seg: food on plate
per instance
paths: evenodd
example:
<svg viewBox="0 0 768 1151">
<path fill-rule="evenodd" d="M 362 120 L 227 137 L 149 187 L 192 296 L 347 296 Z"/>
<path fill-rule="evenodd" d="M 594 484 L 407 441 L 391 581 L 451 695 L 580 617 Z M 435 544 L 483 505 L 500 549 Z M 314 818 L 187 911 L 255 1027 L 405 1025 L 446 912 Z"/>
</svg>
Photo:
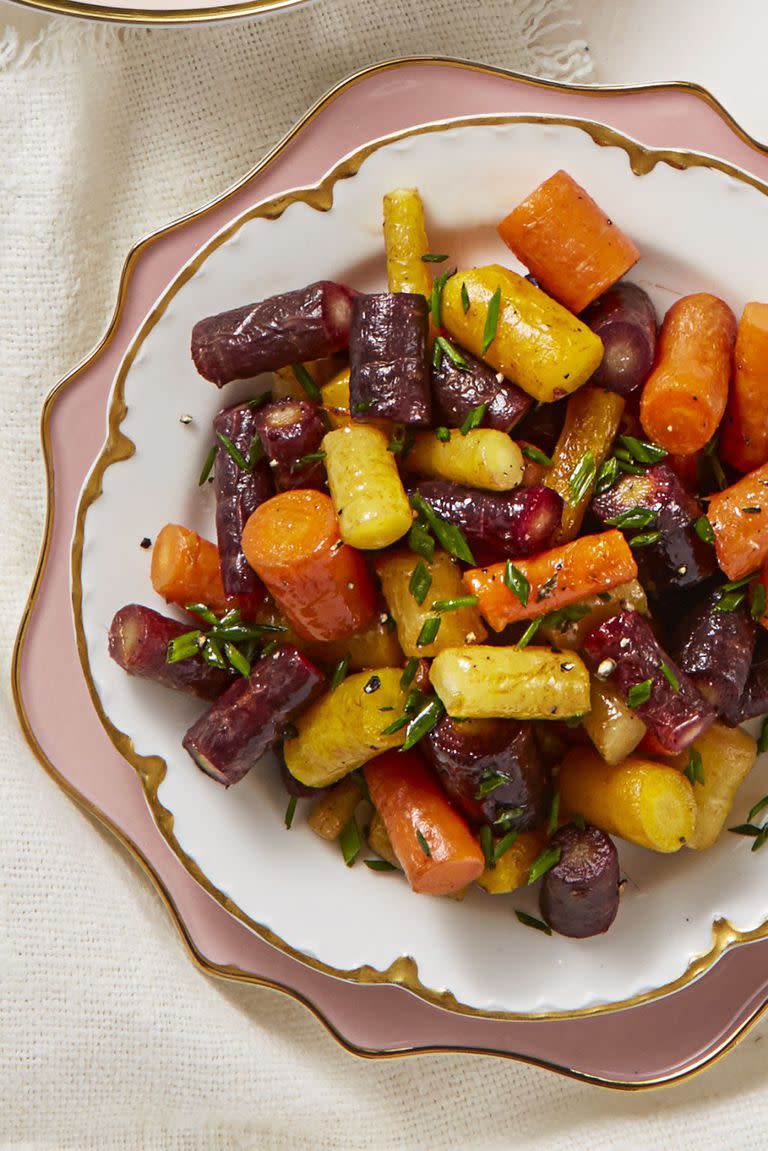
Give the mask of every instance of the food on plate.
<svg viewBox="0 0 768 1151">
<path fill-rule="evenodd" d="M 182 739 L 201 770 L 225 787 L 240 781 L 272 749 L 287 792 L 286 829 L 306 801 L 310 828 L 352 868 L 362 855 L 370 873 L 393 871 L 418 893 L 461 900 L 471 885 L 497 897 L 530 888 L 537 894 L 543 922 L 514 907 L 518 922 L 577 940 L 607 931 L 619 911 L 621 884 L 616 838 L 664 855 L 710 848 L 728 826 L 738 790 L 755 764 L 759 744 L 737 725 L 768 712 L 768 323 L 768 304 L 747 303 L 738 330 L 730 304 L 706 293 L 684 296 L 659 321 L 639 264 L 636 283 L 624 278 L 641 256 L 634 243 L 570 175 L 557 171 L 505 217 L 497 231 L 531 273 L 527 278 L 497 262 L 456 271 L 449 251 L 432 251 L 419 189 L 394 189 L 383 198 L 387 291 L 323 281 L 201 320 L 192 333 L 192 357 L 201 377 L 218 385 L 274 371 L 271 394 L 257 386 L 217 414 L 198 490 L 214 484 L 217 545 L 179 524 L 160 525 L 152 552 L 151 585 L 187 622 L 132 603 L 117 612 L 109 630 L 109 653 L 127 672 L 204 699 L 209 705 Z M 735 829 L 761 848 L 768 831 L 736 820 Z"/>
</svg>

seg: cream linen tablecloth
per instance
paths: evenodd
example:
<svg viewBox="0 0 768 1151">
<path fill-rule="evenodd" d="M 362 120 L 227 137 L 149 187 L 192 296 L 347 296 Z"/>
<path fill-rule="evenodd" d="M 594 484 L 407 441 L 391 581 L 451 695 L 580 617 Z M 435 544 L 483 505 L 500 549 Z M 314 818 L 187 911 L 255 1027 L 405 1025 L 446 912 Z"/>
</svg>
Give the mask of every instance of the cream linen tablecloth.
<svg viewBox="0 0 768 1151">
<path fill-rule="evenodd" d="M 388 56 L 423 52 L 461 55 L 558 78 L 594 78 L 588 50 L 567 0 L 389 0 L 320 0 L 309 7 L 237 26 L 123 33 L 75 21 L 53 22 L 0 1 L 0 536 L 4 544 L 0 580 L 2 830 L 0 834 L 0 1145 L 11 1148 L 186 1151 L 260 1149 L 539 1148 L 606 1149 L 765 1148 L 764 1059 L 760 1029 L 710 1075 L 654 1096 L 615 1095 L 574 1084 L 540 1071 L 483 1058 L 437 1057 L 369 1064 L 345 1054 L 303 1008 L 273 993 L 210 982 L 192 967 L 157 897 L 127 855 L 77 810 L 42 772 L 18 733 L 8 687 L 11 643 L 33 573 L 44 519 L 43 471 L 38 442 L 38 411 L 55 380 L 87 353 L 105 326 L 123 259 L 132 241 L 205 201 L 249 168 L 323 90 L 352 70 Z M 648 79 L 670 16 L 659 0 L 621 4 L 584 0 L 576 6 L 598 48 L 597 76 L 622 80 L 622 35 L 643 43 Z M 679 0 L 666 78 L 696 74 L 684 17 L 693 22 L 700 41 L 702 4 Z M 709 67 L 719 36 L 705 39 L 699 60 Z M 718 10 L 753 7 L 752 0 L 739 0 Z M 743 43 L 765 43 L 753 29 Z"/>
</svg>

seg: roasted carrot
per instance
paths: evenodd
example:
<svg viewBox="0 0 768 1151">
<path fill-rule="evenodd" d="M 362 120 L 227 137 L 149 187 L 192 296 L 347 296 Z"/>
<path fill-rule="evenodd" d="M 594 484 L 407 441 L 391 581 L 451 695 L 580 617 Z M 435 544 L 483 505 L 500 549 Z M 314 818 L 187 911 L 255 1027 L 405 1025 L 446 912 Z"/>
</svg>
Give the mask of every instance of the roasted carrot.
<svg viewBox="0 0 768 1151">
<path fill-rule="evenodd" d="M 414 891 L 434 895 L 444 895 L 460 890 L 478 878 L 484 871 L 484 855 L 465 822 L 453 808 L 418 753 L 389 751 L 365 766 L 364 772 L 373 804 L 381 816 L 393 848 Z"/>
<path fill-rule="evenodd" d="M 768 304 L 751 302 L 746 304 L 738 326 L 734 352 L 733 377 L 720 438 L 720 453 L 723 459 L 740 472 L 747 472 L 768 462 Z"/>
<path fill-rule="evenodd" d="M 639 259 L 640 254 L 634 243 L 620 230 L 581 186 L 562 169 L 542 183 L 497 226 L 500 236 L 546 291 L 574 312 L 580 312 L 624 275 Z"/>
<path fill-rule="evenodd" d="M 245 555 L 299 635 L 308 639 L 323 641 L 340 639 L 363 628 L 372 616 L 376 602 L 375 590 L 360 553 L 342 542 L 337 519 L 329 496 L 315 490 L 296 489 L 281 493 L 262 504 L 247 521 L 243 534 L 242 544 Z"/>
<path fill-rule="evenodd" d="M 415 293 L 430 297 L 432 286 L 428 263 L 421 258 L 429 252 L 422 200 L 416 188 L 394 190 L 383 197 L 383 224 L 387 263 L 388 288 L 392 292 Z"/>
<path fill-rule="evenodd" d="M 707 515 L 713 530 L 718 563 L 730 580 L 737 580 L 762 567 L 768 559 L 768 463 L 745 476 L 735 484 L 716 494 L 710 500 Z"/>
<path fill-rule="evenodd" d="M 478 597 L 480 612 L 494 630 L 501 631 L 512 622 L 531 619 L 562 608 L 634 579 L 637 574 L 637 565 L 624 536 L 616 530 L 585 536 L 527 559 L 520 559 L 513 565 L 528 583 L 528 594 L 522 598 L 505 583 L 506 563 L 498 563 L 485 568 L 470 570 L 464 574 L 464 582 L 470 592 Z"/>
<path fill-rule="evenodd" d="M 389 436 L 392 432 L 393 426 L 392 422 L 387 420 L 366 419 L 359 415 L 353 420 L 350 411 L 350 368 L 346 367 L 332 379 L 321 388 L 322 405 L 327 417 L 330 427 L 334 429 L 351 426 L 355 427 L 362 423 L 379 428 Z"/>
<path fill-rule="evenodd" d="M 647 436 L 674 454 L 684 456 L 701 450 L 714 435 L 725 411 L 737 321 L 725 301 L 706 293 L 700 293 L 680 298 L 667 312 L 659 334 L 655 365 L 643 388 L 640 409 L 641 423 Z"/>
<path fill-rule="evenodd" d="M 596 472 L 607 456 L 618 430 L 625 404 L 623 396 L 598 388 L 585 386 L 568 399 L 565 422 L 553 455 L 553 465 L 543 482 L 561 496 L 564 502 L 561 526 L 555 542 L 563 543 L 573 539 L 578 533 L 592 494 Z"/>
<path fill-rule="evenodd" d="M 547 836 L 545 827 L 521 833 L 515 841 L 504 853 L 493 868 L 487 868 L 477 881 L 478 885 L 490 894 L 505 894 L 527 885 L 531 866 L 546 848 Z"/>
<path fill-rule="evenodd" d="M 263 595 L 232 596 L 225 594 L 220 571 L 220 559 L 217 547 L 194 531 L 175 524 L 168 524 L 158 533 L 153 548 L 151 564 L 151 579 L 154 590 L 168 602 L 184 608 L 190 604 L 204 604 L 217 613 L 237 608 L 249 619 L 264 602 Z"/>
</svg>

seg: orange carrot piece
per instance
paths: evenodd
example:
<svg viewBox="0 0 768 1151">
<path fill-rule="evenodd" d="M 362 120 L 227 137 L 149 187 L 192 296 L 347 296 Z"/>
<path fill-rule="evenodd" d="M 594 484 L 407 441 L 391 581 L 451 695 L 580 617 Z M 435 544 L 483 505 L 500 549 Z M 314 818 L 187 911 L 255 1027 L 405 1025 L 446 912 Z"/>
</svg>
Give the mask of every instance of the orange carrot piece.
<svg viewBox="0 0 768 1151">
<path fill-rule="evenodd" d="M 242 545 L 247 559 L 299 635 L 306 639 L 329 641 L 340 639 L 361 629 L 370 619 L 376 606 L 376 593 L 361 554 L 342 542 L 332 502 L 326 494 L 315 490 L 297 489 L 281 493 L 262 504 L 250 517 L 243 532 Z"/>
<path fill-rule="evenodd" d="M 501 631 L 512 622 L 532 619 L 567 606 L 634 579 L 637 574 L 637 565 L 623 534 L 616 530 L 585 536 L 532 557 L 515 561 L 515 567 L 527 578 L 530 588 L 526 605 L 505 584 L 505 563 L 498 563 L 485 568 L 466 571 L 463 578 L 469 592 L 477 596 L 481 613 L 494 630 Z"/>
<path fill-rule="evenodd" d="M 192 530 L 176 524 L 168 524 L 158 533 L 153 548 L 151 564 L 151 580 L 154 590 L 168 602 L 184 608 L 188 605 L 202 603 L 218 614 L 231 609 L 239 609 L 245 618 L 251 618 L 264 602 L 264 595 L 249 595 L 245 596 L 227 595 L 222 584 L 218 547 Z"/>
<path fill-rule="evenodd" d="M 707 514 L 715 536 L 715 544 L 718 563 L 730 580 L 738 580 L 763 566 L 768 558 L 768 463 L 750 473 L 733 485 L 711 497 Z"/>
<path fill-rule="evenodd" d="M 641 423 L 647 436 L 674 454 L 684 456 L 701 450 L 714 435 L 725 411 L 736 330 L 736 321 L 732 311 L 724 301 L 706 292 L 680 298 L 667 312 L 659 334 L 655 366 L 643 388 L 640 409 Z"/>
<path fill-rule="evenodd" d="M 676 474 L 687 491 L 695 494 L 699 487 L 699 466 L 701 458 L 699 453 L 681 456 L 675 455 L 668 456 L 665 462 Z"/>
<path fill-rule="evenodd" d="M 444 895 L 461 890 L 480 876 L 484 869 L 484 856 L 466 823 L 451 805 L 437 782 L 417 752 L 390 752 L 382 754 L 365 766 L 364 772 L 373 804 L 383 821 L 395 853 L 413 890 L 423 894 Z"/>
<path fill-rule="evenodd" d="M 533 275 L 544 290 L 575 313 L 579 313 L 624 275 L 639 259 L 640 254 L 634 243 L 620 230 L 581 186 L 562 169 L 542 183 L 497 226 L 501 238 Z"/>
<path fill-rule="evenodd" d="M 768 304 L 752 302 L 746 304 L 738 328 L 734 353 L 734 372 L 720 439 L 720 455 L 739 472 L 747 472 L 768 462 Z"/>
</svg>

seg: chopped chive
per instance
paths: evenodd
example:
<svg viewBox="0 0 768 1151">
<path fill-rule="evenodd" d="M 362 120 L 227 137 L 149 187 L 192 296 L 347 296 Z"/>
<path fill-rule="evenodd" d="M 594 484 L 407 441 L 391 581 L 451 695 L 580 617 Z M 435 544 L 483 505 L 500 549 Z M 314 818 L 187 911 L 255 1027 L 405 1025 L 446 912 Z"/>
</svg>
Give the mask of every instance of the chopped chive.
<svg viewBox="0 0 768 1151">
<path fill-rule="evenodd" d="M 393 864 L 386 860 L 382 859 L 366 859 L 363 861 L 370 870 L 379 872 L 396 871 L 397 869 Z"/>
<path fill-rule="evenodd" d="M 754 852 L 760 849 L 768 839 L 768 824 L 765 824 L 761 829 L 759 834 L 755 839 L 752 846 L 751 851 Z"/>
<path fill-rule="evenodd" d="M 751 824 L 755 817 L 768 806 L 768 794 L 754 804 L 748 814 L 748 822 Z"/>
<path fill-rule="evenodd" d="M 501 787 L 512 782 L 511 776 L 503 772 L 487 770 L 482 773 L 475 794 L 475 799 L 479 801 L 490 795 Z"/>
<path fill-rule="evenodd" d="M 431 605 L 431 610 L 440 613 L 455 611 L 476 606 L 479 601 L 477 596 L 468 594 L 451 598 L 433 601 Z"/>
<path fill-rule="evenodd" d="M 465 315 L 467 313 L 470 307 L 470 300 L 467 288 L 465 282 L 462 282 L 461 291 L 461 300 L 464 313 Z"/>
<path fill-rule="evenodd" d="M 655 464 L 667 457 L 668 452 L 660 446 L 629 435 L 620 435 L 619 440 L 635 461 L 644 464 Z"/>
<path fill-rule="evenodd" d="M 625 474 L 636 476 L 640 476 L 644 475 L 646 470 L 643 466 L 630 463 L 623 460 L 617 457 L 616 460 L 618 472 Z"/>
<path fill-rule="evenodd" d="M 459 528 L 439 515 L 427 500 L 422 497 L 420 493 L 414 492 L 409 499 L 413 508 L 423 516 L 434 535 L 443 548 L 458 559 L 470 564 L 474 564 L 475 560 L 464 536 Z"/>
<path fill-rule="evenodd" d="M 434 325 L 438 330 L 442 327 L 442 300 L 445 284 L 452 273 L 447 270 L 433 281 L 432 293 L 430 304 L 431 317 Z"/>
<path fill-rule="evenodd" d="M 352 413 L 356 414 L 365 412 L 372 407 L 373 401 L 369 399 L 370 400 L 363 400 L 355 402 L 351 409 Z"/>
<path fill-rule="evenodd" d="M 389 735 L 394 734 L 408 724 L 410 718 L 406 715 L 402 715 L 381 730 L 381 735 Z"/>
<path fill-rule="evenodd" d="M 724 612 L 732 612 L 737 610 L 745 600 L 746 596 L 746 592 L 744 588 L 722 592 L 713 606 L 713 611 Z"/>
<path fill-rule="evenodd" d="M 315 402 L 320 402 L 322 398 L 321 390 L 309 372 L 303 364 L 299 363 L 292 366 L 292 371 L 296 379 L 308 397 Z"/>
<path fill-rule="evenodd" d="M 714 479 L 716 484 L 720 490 L 724 489 L 727 485 L 727 479 L 721 462 L 719 456 L 719 437 L 716 433 L 709 442 L 702 450 L 702 454 L 708 461 Z"/>
<path fill-rule="evenodd" d="M 264 646 L 261 652 L 261 658 L 266 658 L 273 653 L 276 649 L 278 645 L 276 639 L 272 639 Z"/>
<path fill-rule="evenodd" d="M 766 717 L 762 723 L 760 732 L 757 741 L 757 751 L 762 754 L 768 751 L 768 717 Z"/>
<path fill-rule="evenodd" d="M 349 868 L 353 865 L 361 851 L 363 845 L 358 825 L 354 814 L 344 826 L 339 836 L 339 843 L 345 863 Z"/>
<path fill-rule="evenodd" d="M 232 643 L 224 643 L 224 651 L 228 661 L 235 670 L 246 679 L 250 675 L 251 669 L 250 663 L 245 657 Z"/>
<path fill-rule="evenodd" d="M 559 791 L 554 794 L 551 805 L 547 826 L 547 834 L 550 838 L 557 829 L 559 821 L 560 799 Z"/>
<path fill-rule="evenodd" d="M 408 717 L 412 717 L 419 708 L 423 701 L 424 697 L 422 692 L 417 688 L 412 688 L 409 692 L 404 705 L 404 712 Z"/>
<path fill-rule="evenodd" d="M 484 856 L 487 870 L 495 867 L 493 839 L 491 830 L 488 825 L 483 825 L 479 834 L 479 843 Z"/>
<path fill-rule="evenodd" d="M 497 287 L 490 300 L 487 311 L 481 348 L 481 356 L 485 354 L 495 338 L 497 330 L 501 298 L 501 288 Z"/>
<path fill-rule="evenodd" d="M 330 684 L 330 691 L 337 689 L 347 676 L 350 660 L 350 654 L 346 653 L 336 666 L 333 673 Z"/>
<path fill-rule="evenodd" d="M 416 646 L 419 647 L 427 646 L 433 643 L 439 631 L 441 623 L 441 617 L 438 615 L 429 617 L 424 621 L 416 641 Z"/>
<path fill-rule="evenodd" d="M 214 444 L 207 455 L 198 480 L 198 486 L 203 486 L 206 482 L 211 474 L 218 449 L 218 444 Z"/>
<path fill-rule="evenodd" d="M 755 838 L 760 834 L 762 829 L 750 823 L 747 823 L 728 828 L 729 832 L 742 836 Z"/>
<path fill-rule="evenodd" d="M 265 450 L 260 437 L 257 432 L 253 437 L 250 444 L 246 458 L 248 472 L 254 470 L 256 464 L 265 456 Z"/>
<path fill-rule="evenodd" d="M 525 649 L 535 636 L 544 621 L 544 617 L 538 617 L 529 623 L 516 645 L 517 649 Z"/>
<path fill-rule="evenodd" d="M 712 528 L 711 524 L 706 515 L 701 515 L 694 523 L 694 529 L 701 540 L 706 543 L 713 544 L 715 540 L 714 532 Z"/>
<path fill-rule="evenodd" d="M 610 489 L 616 483 L 619 473 L 619 462 L 615 457 L 611 457 L 602 463 L 596 474 L 594 488 L 594 494 L 599 495 Z"/>
<path fill-rule="evenodd" d="M 493 821 L 493 826 L 498 826 L 503 830 L 505 830 L 510 821 L 520 817 L 525 810 L 525 806 L 503 806 L 498 809 L 498 813 Z"/>
<path fill-rule="evenodd" d="M 204 621 L 210 625 L 216 625 L 220 622 L 218 618 L 207 605 L 200 603 L 190 603 L 185 605 L 185 610 L 201 617 Z"/>
<path fill-rule="evenodd" d="M 217 439 L 221 445 L 227 452 L 238 467 L 242 470 L 247 471 L 251 470 L 248 460 L 227 435 L 221 432 L 216 432 Z"/>
<path fill-rule="evenodd" d="M 544 600 L 550 596 L 554 590 L 557 583 L 557 573 L 555 573 L 542 584 L 536 597 L 536 604 Z"/>
<path fill-rule="evenodd" d="M 460 430 L 461 435 L 465 436 L 472 430 L 476 429 L 481 425 L 487 409 L 487 403 L 483 402 L 475 407 L 469 412 L 461 425 Z"/>
<path fill-rule="evenodd" d="M 552 928 L 545 922 L 521 910 L 515 909 L 515 915 L 520 923 L 540 931 L 549 936 L 552 936 Z"/>
<path fill-rule="evenodd" d="M 493 852 L 493 856 L 494 864 L 498 863 L 499 861 L 513 845 L 518 838 L 519 834 L 515 829 L 506 834 L 494 845 Z"/>
<path fill-rule="evenodd" d="M 584 816 L 579 812 L 571 813 L 570 822 L 581 830 L 585 830 L 586 824 Z"/>
<path fill-rule="evenodd" d="M 646 527 L 650 525 L 656 517 L 656 513 L 652 510 L 635 506 L 620 514 L 606 519 L 605 523 L 620 529 L 637 529 Z"/>
<path fill-rule="evenodd" d="M 407 428 L 403 425 L 398 425 L 394 430 L 387 449 L 394 454 L 401 454 L 403 460 L 405 460 L 410 452 L 415 441 L 415 432 L 413 428 Z"/>
<path fill-rule="evenodd" d="M 421 261 L 429 263 L 441 263 L 448 259 L 448 255 L 446 254 L 425 253 L 421 257 Z"/>
<path fill-rule="evenodd" d="M 326 452 L 323 450 L 319 450 L 300 457 L 293 465 L 293 470 L 299 470 L 307 467 L 314 462 L 322 460 L 326 458 Z"/>
<path fill-rule="evenodd" d="M 635 708 L 643 704 L 649 700 L 652 692 L 652 680 L 649 678 L 632 686 L 629 690 L 627 697 L 627 703 L 630 708 Z"/>
<path fill-rule="evenodd" d="M 547 455 L 534 445 L 524 443 L 521 446 L 522 455 L 534 462 L 547 467 L 551 467 L 553 463 L 552 458 Z"/>
<path fill-rule="evenodd" d="M 420 558 L 414 568 L 409 581 L 409 591 L 414 600 L 421 606 L 424 602 L 432 583 L 432 576 L 423 559 Z"/>
<path fill-rule="evenodd" d="M 660 667 L 662 673 L 673 691 L 673 692 L 678 693 L 680 692 L 680 683 L 678 678 L 676 675 L 666 662 L 662 661 Z"/>
<path fill-rule="evenodd" d="M 206 641 L 200 652 L 203 659 L 208 664 L 221 670 L 226 670 L 228 665 L 216 640 L 208 636 Z"/>
<path fill-rule="evenodd" d="M 759 576 L 760 572 L 754 571 L 740 579 L 728 582 L 722 585 L 721 590 L 725 592 L 728 592 L 746 587 L 752 580 Z"/>
<path fill-rule="evenodd" d="M 198 654 L 201 648 L 200 640 L 202 635 L 201 630 L 194 630 L 177 637 L 169 642 L 167 650 L 166 662 L 171 663 L 179 662 L 190 658 Z"/>
<path fill-rule="evenodd" d="M 530 867 L 528 875 L 528 884 L 531 885 L 560 861 L 562 851 L 560 847 L 547 847 L 539 856 Z"/>
<path fill-rule="evenodd" d="M 516 596 L 523 606 L 527 605 L 530 592 L 530 584 L 527 578 L 518 568 L 514 566 L 510 560 L 507 560 L 504 572 L 504 582 L 506 587 Z"/>
<path fill-rule="evenodd" d="M 742 513 L 749 514 L 758 514 L 762 512 L 762 508 L 758 506 L 747 506 L 741 508 Z"/>
<path fill-rule="evenodd" d="M 439 426 L 435 428 L 435 435 L 438 440 L 443 443 L 449 442 L 451 438 L 449 429 L 444 426 Z"/>
<path fill-rule="evenodd" d="M 419 667 L 420 661 L 417 657 L 411 657 L 407 663 L 400 680 L 400 686 L 403 690 L 407 690 L 411 685 L 417 673 Z"/>
<path fill-rule="evenodd" d="M 439 344 L 436 341 L 433 346 L 432 359 L 432 365 L 436 372 L 441 370 L 443 358 L 443 353 Z"/>
<path fill-rule="evenodd" d="M 569 495 L 569 501 L 572 506 L 578 506 L 587 496 L 594 482 L 596 474 L 596 463 L 592 451 L 588 449 L 583 454 L 571 473 L 568 483 Z"/>
<path fill-rule="evenodd" d="M 688 761 L 684 773 L 692 785 L 698 784 L 703 786 L 705 781 L 703 763 L 701 753 L 694 747 L 689 747 Z"/>
<path fill-rule="evenodd" d="M 469 365 L 464 357 L 454 346 L 449 340 L 442 336 L 436 336 L 435 343 L 448 358 L 454 366 L 463 371 L 469 371 Z"/>
<path fill-rule="evenodd" d="M 416 837 L 420 847 L 425 857 L 430 858 L 431 856 L 431 851 L 428 842 L 420 830 L 416 828 Z"/>
<path fill-rule="evenodd" d="M 766 589 L 764 584 L 760 580 L 752 585 L 752 589 L 750 610 L 752 618 L 757 621 L 766 614 Z"/>
<path fill-rule="evenodd" d="M 419 518 L 414 521 L 409 531 L 408 540 L 409 547 L 412 551 L 421 556 L 428 561 L 432 560 L 434 555 L 435 543 L 425 523 Z"/>
<path fill-rule="evenodd" d="M 290 797 L 284 817 L 284 822 L 286 829 L 291 829 L 297 805 L 297 798 L 295 795 Z"/>
<path fill-rule="evenodd" d="M 433 729 L 440 721 L 444 714 L 444 706 L 435 693 L 426 698 L 419 709 L 410 720 L 407 727 L 405 739 L 402 746 L 403 751 L 410 750 L 416 743 Z"/>
<path fill-rule="evenodd" d="M 271 402 L 273 398 L 273 394 L 271 390 L 266 390 L 265 392 L 247 402 L 246 406 L 251 409 L 256 409 L 263 406 L 267 403 Z"/>
<path fill-rule="evenodd" d="M 654 530 L 648 532 L 640 533 L 634 536 L 628 541 L 631 548 L 638 548 L 652 545 L 658 541 L 661 537 L 661 530 Z"/>
<path fill-rule="evenodd" d="M 350 773 L 349 777 L 357 787 L 363 798 L 370 802 L 370 794 L 367 782 L 363 772 L 359 767 Z"/>
</svg>

